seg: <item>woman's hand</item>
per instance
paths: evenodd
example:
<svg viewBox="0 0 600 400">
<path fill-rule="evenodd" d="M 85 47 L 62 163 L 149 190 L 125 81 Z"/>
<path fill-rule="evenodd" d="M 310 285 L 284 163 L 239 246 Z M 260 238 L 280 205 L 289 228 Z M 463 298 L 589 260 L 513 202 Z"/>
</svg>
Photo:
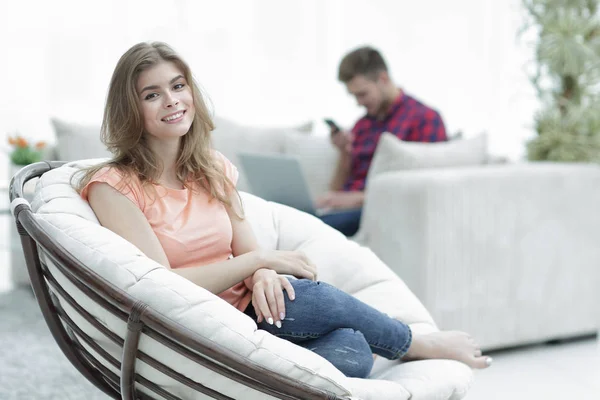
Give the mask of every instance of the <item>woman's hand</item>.
<svg viewBox="0 0 600 400">
<path fill-rule="evenodd" d="M 289 280 L 285 277 L 270 269 L 258 269 L 253 276 L 254 285 L 252 291 L 252 302 L 257 318 L 257 324 L 264 320 L 271 325 L 275 324 L 279 328 L 281 328 L 281 322 L 285 317 L 285 303 L 283 290 L 286 290 L 290 300 L 293 301 L 295 297 L 295 292 Z"/>
<path fill-rule="evenodd" d="M 316 267 L 303 252 L 298 251 L 264 250 L 261 255 L 262 262 L 261 265 L 265 268 L 273 270 L 279 274 L 288 275 L 292 275 L 298 278 L 303 278 L 313 280 L 317 280 L 317 271 Z"/>
</svg>

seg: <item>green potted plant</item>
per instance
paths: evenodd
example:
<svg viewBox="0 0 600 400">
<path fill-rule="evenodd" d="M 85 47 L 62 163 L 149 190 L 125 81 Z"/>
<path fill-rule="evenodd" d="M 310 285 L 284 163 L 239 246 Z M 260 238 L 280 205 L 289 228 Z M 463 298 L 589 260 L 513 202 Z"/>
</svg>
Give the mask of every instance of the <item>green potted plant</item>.
<svg viewBox="0 0 600 400">
<path fill-rule="evenodd" d="M 527 154 L 529 159 L 535 161 L 592 162 L 600 162 L 600 19 L 598 13 L 600 0 L 522 0 L 527 13 L 527 21 L 522 31 L 534 30 L 536 34 L 535 53 L 536 69 L 531 78 L 541 102 L 541 108 L 535 118 L 535 128 L 538 135 L 527 143 Z"/>
<path fill-rule="evenodd" d="M 9 155 L 11 166 L 10 172 L 11 176 L 24 166 L 40 161 L 43 156 L 43 150 L 46 146 L 46 142 L 40 141 L 34 143 L 17 134 L 16 136 L 8 136 L 8 142 L 11 148 Z"/>
</svg>

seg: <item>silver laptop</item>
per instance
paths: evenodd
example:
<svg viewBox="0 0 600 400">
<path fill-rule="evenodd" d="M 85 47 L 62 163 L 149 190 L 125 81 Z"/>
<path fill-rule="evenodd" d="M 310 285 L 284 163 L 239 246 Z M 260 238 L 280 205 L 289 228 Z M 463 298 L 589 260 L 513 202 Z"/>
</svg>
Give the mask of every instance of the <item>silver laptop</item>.
<svg viewBox="0 0 600 400">
<path fill-rule="evenodd" d="M 313 200 L 300 163 L 296 157 L 278 154 L 237 153 L 240 163 L 253 194 L 266 200 L 280 203 L 318 216 L 336 212 L 328 209 L 317 209 Z"/>
</svg>

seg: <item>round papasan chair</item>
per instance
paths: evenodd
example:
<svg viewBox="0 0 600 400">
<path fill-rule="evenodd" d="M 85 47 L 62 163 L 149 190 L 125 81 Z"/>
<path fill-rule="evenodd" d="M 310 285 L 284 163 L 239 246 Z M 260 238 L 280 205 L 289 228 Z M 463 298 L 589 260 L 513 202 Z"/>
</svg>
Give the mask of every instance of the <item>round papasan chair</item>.
<svg viewBox="0 0 600 400">
<path fill-rule="evenodd" d="M 114 399 L 227 399 L 260 400 L 271 399 L 454 400 L 464 398 L 474 375 L 468 366 L 452 360 L 390 361 L 378 357 L 369 379 L 348 378 L 317 354 L 257 329 L 255 322 L 218 297 L 148 258 L 129 242 L 100 225 L 89 205 L 79 197 L 68 181 L 76 170 L 101 160 L 84 160 L 65 164 L 61 162 L 42 162 L 26 166 L 12 179 L 10 189 L 11 205 L 24 250 L 31 284 L 45 319 L 57 343 L 70 362 L 94 385 Z M 405 284 L 372 251 L 351 241 L 313 216 L 279 204 L 269 202 L 241 192 L 246 214 L 262 246 L 269 249 L 302 250 L 318 265 L 319 280 L 330 283 L 393 317 L 408 323 L 414 332 L 432 332 L 438 329 L 428 312 Z M 30 203 L 23 195 L 23 185 L 34 177 L 37 181 L 34 198 Z"/>
</svg>

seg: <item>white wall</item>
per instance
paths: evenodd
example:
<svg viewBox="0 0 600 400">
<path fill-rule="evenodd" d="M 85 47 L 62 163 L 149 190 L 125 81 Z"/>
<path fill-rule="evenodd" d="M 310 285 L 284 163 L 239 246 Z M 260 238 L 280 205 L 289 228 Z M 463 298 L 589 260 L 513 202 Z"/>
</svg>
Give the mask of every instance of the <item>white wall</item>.
<svg viewBox="0 0 600 400">
<path fill-rule="evenodd" d="M 4 134 L 17 130 L 34 139 L 52 139 L 52 131 L 48 121 L 52 115 L 79 122 L 99 122 L 108 83 L 116 61 L 125 50 L 139 41 L 160 40 L 168 42 L 186 58 L 212 102 L 216 114 L 245 123 L 261 125 L 290 125 L 329 116 L 349 126 L 363 113 L 336 80 L 338 60 L 349 50 L 361 44 L 371 44 L 383 50 L 395 81 L 407 91 L 439 110 L 451 132 L 462 130 L 467 137 L 486 130 L 491 136 L 491 151 L 515 159 L 522 157 L 524 140 L 531 135 L 532 114 L 538 102 L 523 70 L 532 51 L 517 40 L 516 33 L 522 22 L 521 0 L 423 0 L 419 1 L 399 0 L 200 0 L 101 0 L 92 1 L 64 0 L 24 2 L 1 0 L 0 33 L 3 42 L 0 69 L 3 90 L 0 99 L 0 139 L 5 143 Z"/>
</svg>

